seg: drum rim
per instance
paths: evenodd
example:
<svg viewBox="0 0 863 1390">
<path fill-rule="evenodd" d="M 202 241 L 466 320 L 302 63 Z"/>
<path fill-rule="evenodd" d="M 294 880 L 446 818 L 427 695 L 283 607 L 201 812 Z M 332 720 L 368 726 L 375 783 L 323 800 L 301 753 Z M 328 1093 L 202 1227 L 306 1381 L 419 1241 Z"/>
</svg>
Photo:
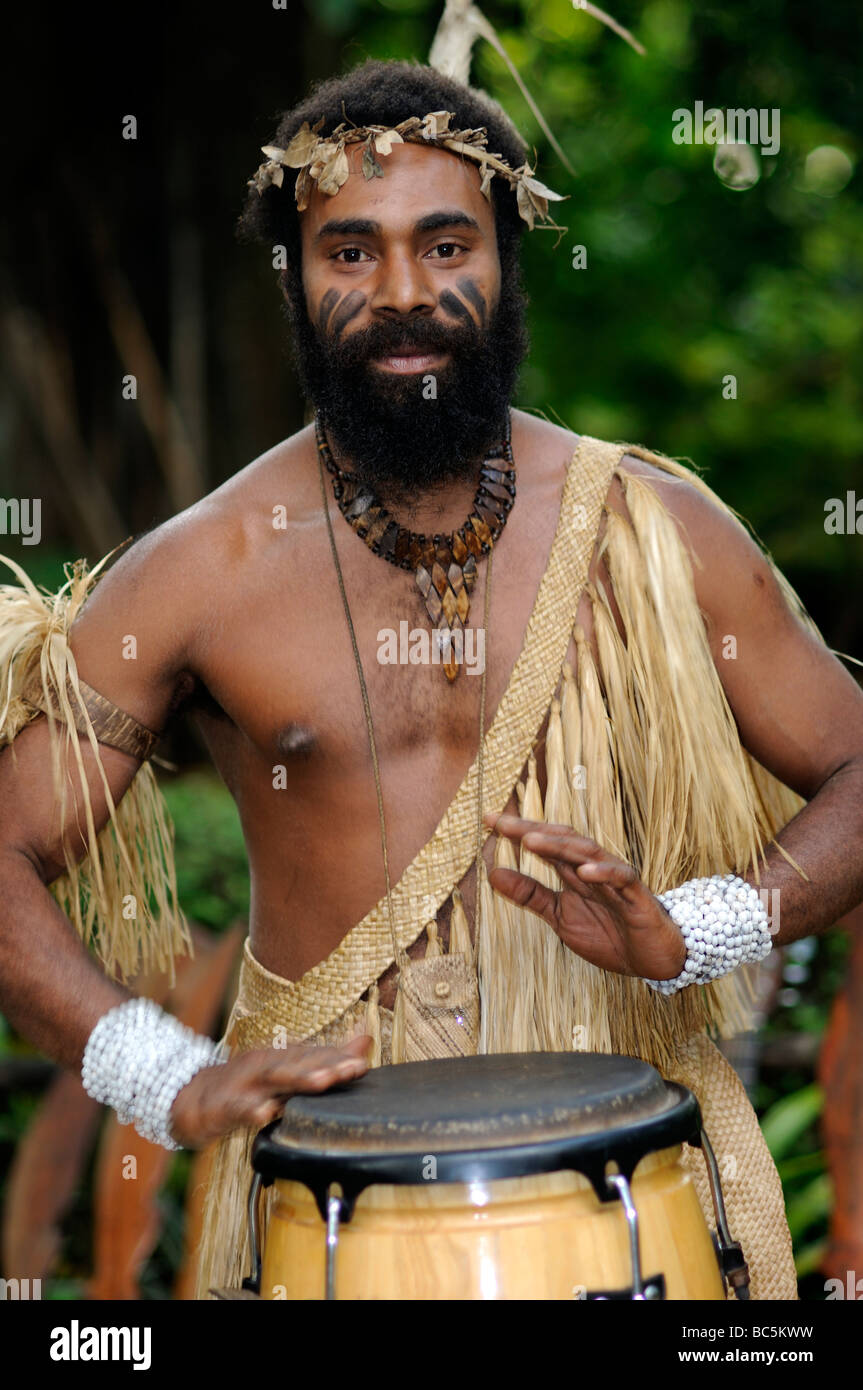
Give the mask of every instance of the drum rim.
<svg viewBox="0 0 863 1390">
<path fill-rule="evenodd" d="M 694 1093 L 678 1082 L 664 1082 L 675 1103 L 659 1114 L 633 1120 L 630 1126 L 488 1148 L 475 1147 L 436 1152 L 436 1183 L 492 1182 L 499 1179 L 531 1176 L 560 1171 L 574 1171 L 588 1178 L 598 1199 L 604 1203 L 618 1200 L 617 1192 L 606 1183 L 606 1164 L 616 1162 L 619 1172 L 630 1182 L 638 1163 L 648 1154 L 685 1142 L 699 1147 L 702 1124 L 700 1108 Z M 285 1146 L 272 1137 L 282 1121 L 276 1119 L 254 1138 L 251 1156 L 252 1165 L 266 1187 L 279 1180 L 297 1181 L 310 1190 L 325 1221 L 327 1196 L 332 1184 L 340 1185 L 343 1196 L 343 1221 L 349 1221 L 357 1198 L 369 1185 L 423 1185 L 422 1166 L 427 1156 L 415 1151 L 385 1151 L 371 1154 L 347 1153 Z"/>
<path fill-rule="evenodd" d="M 625 1130 L 639 1118 L 662 1117 L 674 1104 L 668 1085 L 657 1069 L 640 1058 L 604 1053 L 513 1053 L 437 1059 L 372 1069 L 359 1080 L 318 1093 L 295 1095 L 286 1103 L 276 1141 L 293 1150 L 325 1150 L 334 1155 L 386 1151 L 394 1153 L 459 1151 L 546 1142 L 553 1137 L 586 1135 L 598 1128 Z M 585 1074 L 586 1064 L 593 1064 L 594 1072 Z"/>
</svg>

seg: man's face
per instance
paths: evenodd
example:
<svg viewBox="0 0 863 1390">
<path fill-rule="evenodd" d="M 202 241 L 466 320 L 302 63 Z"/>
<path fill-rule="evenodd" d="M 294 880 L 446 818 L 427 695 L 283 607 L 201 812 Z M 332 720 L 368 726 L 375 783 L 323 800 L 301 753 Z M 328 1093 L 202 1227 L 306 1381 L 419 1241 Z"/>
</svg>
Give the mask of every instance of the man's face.
<svg viewBox="0 0 863 1390">
<path fill-rule="evenodd" d="M 501 438 L 505 411 L 525 347 L 522 299 L 517 285 L 502 285 L 493 207 L 481 192 L 477 166 L 442 150 L 405 143 L 378 157 L 385 175 L 366 180 L 361 171 L 361 144 L 348 147 L 351 174 L 336 196 L 322 195 L 314 186 L 308 209 L 300 215 L 304 306 L 290 302 L 304 384 L 336 444 L 375 486 L 398 492 L 474 475 L 479 459 Z"/>
</svg>

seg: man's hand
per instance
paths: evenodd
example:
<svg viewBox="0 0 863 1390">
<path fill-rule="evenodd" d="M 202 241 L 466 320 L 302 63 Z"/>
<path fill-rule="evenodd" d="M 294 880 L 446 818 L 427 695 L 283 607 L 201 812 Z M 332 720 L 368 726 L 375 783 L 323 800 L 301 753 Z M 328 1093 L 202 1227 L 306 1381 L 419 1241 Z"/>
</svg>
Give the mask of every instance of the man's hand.
<svg viewBox="0 0 863 1390">
<path fill-rule="evenodd" d="M 372 1038 L 361 1034 L 340 1047 L 293 1045 L 278 1049 L 259 1049 L 233 1057 L 227 1063 L 202 1069 L 178 1093 L 171 1110 L 171 1126 L 176 1142 L 187 1148 L 199 1148 L 233 1130 L 242 1127 L 262 1128 L 280 1114 L 286 1101 L 295 1094 L 322 1092 L 335 1085 L 353 1080 L 368 1071 L 367 1051 Z"/>
<path fill-rule="evenodd" d="M 652 979 L 674 979 L 682 970 L 687 956 L 682 934 L 663 907 L 642 883 L 631 866 L 568 827 L 541 823 L 510 815 L 485 816 L 485 824 L 555 867 L 563 886 L 556 892 L 529 876 L 510 869 L 494 868 L 489 871 L 489 882 L 494 890 L 541 917 L 553 928 L 565 945 L 589 962 L 605 970 Z"/>
</svg>

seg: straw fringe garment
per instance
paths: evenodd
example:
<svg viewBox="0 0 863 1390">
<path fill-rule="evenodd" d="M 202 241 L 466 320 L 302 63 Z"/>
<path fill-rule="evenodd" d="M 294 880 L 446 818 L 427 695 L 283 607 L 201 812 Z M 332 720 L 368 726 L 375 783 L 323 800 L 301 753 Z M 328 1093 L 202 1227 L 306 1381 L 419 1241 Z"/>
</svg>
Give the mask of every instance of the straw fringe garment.
<svg viewBox="0 0 863 1390">
<path fill-rule="evenodd" d="M 574 826 L 629 862 L 655 894 L 693 877 L 745 871 L 804 803 L 743 750 L 709 649 L 687 554 L 674 522 L 651 483 L 619 468 L 626 452 L 688 481 L 725 510 L 730 510 L 697 475 L 679 463 L 633 445 L 614 445 L 582 435 L 569 465 L 555 538 L 517 662 L 485 740 L 483 811 L 502 811 L 516 786 L 525 816 Z M 367 1030 L 375 1038 L 373 1064 L 477 1051 L 597 1050 L 641 1057 L 695 1092 L 720 1165 L 732 1234 L 744 1244 L 755 1299 L 796 1299 L 796 1280 L 780 1182 L 744 1088 L 707 1034 L 727 1037 L 747 1026 L 752 977 L 746 967 L 709 986 L 662 997 L 642 981 L 599 970 L 569 951 L 545 922 L 493 893 L 481 875 L 482 929 L 474 951 L 457 887 L 474 861 L 478 765 L 474 762 L 433 834 L 392 888 L 397 942 L 403 952 L 426 930 L 426 956 L 403 973 L 394 1017 L 377 1004 L 377 983 L 394 961 L 386 898 L 378 902 L 327 958 L 293 983 L 261 967 L 246 944 L 238 994 L 225 1036 L 233 1051 L 271 1046 L 279 1039 L 330 1044 Z M 51 889 L 106 968 L 127 978 L 140 968 L 171 968 L 172 955 L 189 949 L 188 931 L 177 904 L 170 829 L 151 767 L 145 762 L 123 800 L 99 835 L 85 806 L 87 857 L 80 865 L 67 853 L 67 872 Z M 21 585 L 0 587 L 0 743 L 9 742 L 42 709 L 48 714 L 61 801 L 67 794 L 61 769 L 81 764 L 81 735 L 98 751 L 66 634 L 97 573 L 76 565 L 59 595 L 41 594 L 18 567 L 8 560 Z M 237 1287 L 250 1266 L 245 1224 L 252 1132 L 238 1131 L 214 1145 L 199 1258 L 199 1298 L 213 1287 Z M 606 592 L 587 575 L 612 476 L 621 481 L 632 524 L 610 509 L 601 547 L 628 640 L 621 640 Z M 683 1148 L 707 1220 L 713 1221 L 704 1160 L 699 1151 Z M 447 1003 L 465 1010 L 468 1027 L 455 1028 L 432 988 L 444 973 L 452 988 Z M 575 617 L 583 593 L 591 602 L 599 665 Z M 443 953 L 433 920 L 452 897 L 450 952 Z M 544 803 L 532 751 L 544 726 L 547 782 Z M 555 870 L 522 851 L 522 869 L 557 887 Z M 817 633 L 784 577 L 776 571 L 788 604 Z M 125 921 L 119 904 L 131 892 L 142 906 L 138 920 Z M 495 862 L 516 866 L 512 844 L 498 840 Z M 574 634 L 578 657 L 574 673 L 565 659 Z"/>
</svg>

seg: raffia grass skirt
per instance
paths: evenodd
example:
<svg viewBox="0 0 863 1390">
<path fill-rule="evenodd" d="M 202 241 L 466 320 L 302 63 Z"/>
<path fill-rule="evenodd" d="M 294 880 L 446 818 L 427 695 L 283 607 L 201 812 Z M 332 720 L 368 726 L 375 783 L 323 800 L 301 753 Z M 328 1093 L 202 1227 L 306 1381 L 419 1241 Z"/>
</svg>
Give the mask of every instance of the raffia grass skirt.
<svg viewBox="0 0 863 1390">
<path fill-rule="evenodd" d="M 665 1069 L 666 1079 L 686 1085 L 697 1097 L 719 1167 L 731 1236 L 741 1242 L 750 1270 L 752 1300 L 797 1300 L 797 1283 L 780 1179 L 745 1091 L 734 1070 L 710 1040 L 704 1035 L 694 1037 L 678 1052 L 675 1067 Z M 255 1130 L 238 1130 L 215 1144 L 204 1203 L 202 1234 L 198 1252 L 197 1298 L 206 1299 L 212 1289 L 238 1288 L 250 1269 L 246 1206 L 251 1178 L 250 1153 Z M 281 993 L 286 993 L 288 982 L 266 970 L 254 958 L 246 942 L 238 994 L 226 1028 L 225 1042 L 235 1052 L 273 1045 L 272 1017 Z M 337 1044 L 365 1029 L 366 1005 L 360 1001 L 312 1039 L 296 1039 L 323 1045 Z M 683 1145 L 683 1162 L 691 1177 L 710 1229 L 715 1225 L 705 1161 L 700 1150 Z M 382 1064 L 390 1061 L 391 1013 L 380 1008 Z M 262 1213 L 262 1240 L 266 1240 L 267 1198 Z M 265 1007 L 268 1017 L 261 1028 L 255 1020 Z M 288 1009 L 284 1025 L 290 1034 Z"/>
</svg>

